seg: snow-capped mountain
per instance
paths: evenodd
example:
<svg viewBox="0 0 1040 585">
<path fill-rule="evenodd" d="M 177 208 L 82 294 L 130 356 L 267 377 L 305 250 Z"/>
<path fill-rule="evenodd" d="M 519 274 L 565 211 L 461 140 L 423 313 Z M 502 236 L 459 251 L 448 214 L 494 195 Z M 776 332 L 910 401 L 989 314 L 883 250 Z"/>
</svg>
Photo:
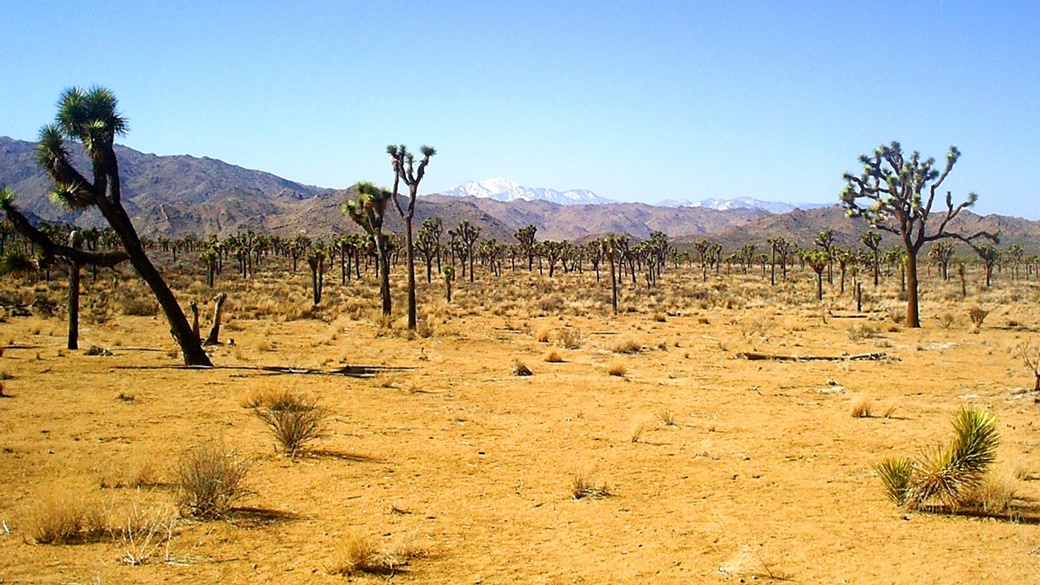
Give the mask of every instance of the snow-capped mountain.
<svg viewBox="0 0 1040 585">
<path fill-rule="evenodd" d="M 780 214 L 789 212 L 797 208 L 804 210 L 829 206 L 829 204 L 807 203 L 791 203 L 764 201 L 747 197 L 741 197 L 729 200 L 707 199 L 695 202 L 687 200 L 669 200 L 661 201 L 659 205 L 667 207 L 701 207 L 719 210 L 744 209 L 758 209 L 771 214 Z"/>
<path fill-rule="evenodd" d="M 480 182 L 470 181 L 454 187 L 443 193 L 445 195 L 463 197 L 467 196 L 492 199 L 500 201 L 531 200 L 547 201 L 563 205 L 614 203 L 610 200 L 600 197 L 588 190 L 570 190 L 562 192 L 546 188 L 535 188 L 525 187 L 501 178 L 492 178 Z"/>
</svg>

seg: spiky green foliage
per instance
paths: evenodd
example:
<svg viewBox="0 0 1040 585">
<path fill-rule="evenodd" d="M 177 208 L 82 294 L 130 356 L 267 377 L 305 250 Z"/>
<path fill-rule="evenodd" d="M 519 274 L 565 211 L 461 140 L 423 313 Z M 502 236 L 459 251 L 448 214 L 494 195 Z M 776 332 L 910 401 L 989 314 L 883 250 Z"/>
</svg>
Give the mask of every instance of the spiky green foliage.
<svg viewBox="0 0 1040 585">
<path fill-rule="evenodd" d="M 886 492 L 895 503 L 912 508 L 925 507 L 939 503 L 953 510 L 965 504 L 974 489 L 981 485 L 989 468 L 995 460 L 999 439 L 996 418 L 993 414 L 970 406 L 962 406 L 953 419 L 955 435 L 950 443 L 937 445 L 921 452 L 914 460 L 908 458 L 885 460 L 875 468 L 884 483 Z"/>
<path fill-rule="evenodd" d="M 889 497 L 895 504 L 902 506 L 906 501 L 913 469 L 913 462 L 910 458 L 887 459 L 874 467 L 881 478 Z"/>
<path fill-rule="evenodd" d="M 36 269 L 36 265 L 22 250 L 13 248 L 8 250 L 0 258 L 0 274 L 28 274 L 32 272 Z"/>
</svg>

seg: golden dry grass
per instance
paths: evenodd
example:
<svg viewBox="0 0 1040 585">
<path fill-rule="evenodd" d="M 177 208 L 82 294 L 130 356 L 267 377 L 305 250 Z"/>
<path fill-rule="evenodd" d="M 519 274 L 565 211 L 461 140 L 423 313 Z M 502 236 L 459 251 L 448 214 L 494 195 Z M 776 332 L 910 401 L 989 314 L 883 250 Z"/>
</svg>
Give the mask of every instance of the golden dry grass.
<svg viewBox="0 0 1040 585">
<path fill-rule="evenodd" d="M 789 281 L 773 288 L 759 275 L 725 275 L 701 282 L 699 271 L 667 271 L 659 289 L 623 285 L 620 315 L 611 315 L 609 289 L 590 274 L 548 278 L 522 271 L 494 279 L 478 267 L 478 283 L 458 282 L 452 304 L 444 303 L 442 283 L 420 284 L 421 315 L 432 324 L 429 336 L 403 334 L 401 270 L 394 271 L 395 320 L 380 321 L 375 284 L 370 276 L 344 287 L 330 277 L 321 309 L 309 311 L 308 274 L 277 271 L 272 264 L 250 280 L 221 274 L 216 287 L 229 293 L 220 346 L 211 347 L 215 370 L 182 370 L 162 320 L 110 310 L 103 324 L 85 324 L 80 345 L 112 349 L 109 357 L 64 349 L 65 324 L 60 310 L 52 317 L 8 317 L 0 326 L 5 398 L 0 399 L 0 521 L 1 578 L 11 582 L 341 583 L 351 539 L 374 538 L 373 551 L 407 557 L 406 567 L 394 562 L 395 579 L 427 583 L 694 583 L 782 576 L 794 582 L 1029 582 L 1035 578 L 1035 526 L 1021 506 L 1040 497 L 1029 470 L 1039 469 L 1032 393 L 1034 377 L 1013 350 L 1040 330 L 1035 311 L 1040 292 L 1032 281 L 973 288 L 961 302 L 958 285 L 924 280 L 921 330 L 901 328 L 897 281 L 863 289 L 869 335 L 849 335 L 855 302 L 828 287 L 823 304 L 815 302 L 812 275 L 792 269 Z M 180 522 L 150 562 L 135 566 L 122 561 L 130 546 L 120 538 L 103 538 L 74 546 L 31 545 L 32 510 L 42 484 L 101 497 L 103 510 L 125 508 L 143 494 L 154 506 L 173 505 L 178 455 L 211 436 L 250 459 L 248 490 L 226 522 Z M 1011 484 L 1015 498 L 986 495 L 988 510 L 1007 505 L 1023 514 L 1021 523 L 899 512 L 888 502 L 871 466 L 882 458 L 947 435 L 950 416 L 964 402 L 988 406 L 1001 420 L 1002 450 L 1022 476 Z M 287 384 L 318 398 L 329 413 L 328 436 L 295 466 L 273 450 L 267 430 L 247 406 Z M 170 280 L 182 303 L 199 301 L 207 331 L 213 293 L 187 265 Z M 808 356 L 885 352 L 898 360 L 751 362 L 734 356 L 750 349 L 767 353 Z M 331 375 L 275 374 L 254 368 L 273 365 L 329 371 L 347 364 L 406 368 L 368 379 Z M 47 295 L 61 305 L 61 283 L 0 281 L 13 299 Z M 994 307 L 978 335 L 940 322 L 943 314 L 962 315 L 975 306 Z M 531 379 L 509 375 L 514 358 L 531 365 L 552 350 L 566 361 L 543 364 Z M 868 391 L 879 417 L 850 418 L 849 399 Z M 574 499 L 576 470 L 595 468 L 580 481 L 588 489 L 606 488 L 612 497 Z M 84 301 L 112 288 L 111 275 L 84 283 Z M 395 546 L 410 537 L 437 554 L 401 554 Z M 656 414 L 661 424 L 645 427 L 634 444 L 628 425 Z M 641 340 L 644 350 L 619 356 L 612 349 L 623 339 Z M 387 576 L 356 573 L 350 578 L 375 583 Z M 568 349 L 559 335 L 577 331 L 575 348 Z M 140 286 L 134 276 L 122 274 L 118 286 Z M 623 366 L 624 380 L 604 374 L 612 366 Z M 883 418 L 886 407 L 899 404 L 898 417 Z"/>
</svg>

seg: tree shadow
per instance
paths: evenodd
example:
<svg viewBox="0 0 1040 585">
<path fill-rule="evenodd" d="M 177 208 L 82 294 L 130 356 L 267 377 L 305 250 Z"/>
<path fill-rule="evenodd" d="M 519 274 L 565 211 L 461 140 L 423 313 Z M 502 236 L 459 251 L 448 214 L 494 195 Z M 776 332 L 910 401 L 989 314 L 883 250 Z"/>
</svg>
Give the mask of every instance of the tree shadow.
<svg viewBox="0 0 1040 585">
<path fill-rule="evenodd" d="M 231 510 L 233 523 L 245 527 L 256 527 L 265 526 L 277 523 L 283 523 L 299 519 L 299 516 L 295 513 L 260 507 L 247 507 L 236 507 Z"/>
<path fill-rule="evenodd" d="M 297 455 L 297 458 L 303 457 L 322 458 L 336 459 L 360 463 L 385 463 L 384 460 L 371 456 L 344 451 L 333 449 L 312 449 Z"/>
</svg>

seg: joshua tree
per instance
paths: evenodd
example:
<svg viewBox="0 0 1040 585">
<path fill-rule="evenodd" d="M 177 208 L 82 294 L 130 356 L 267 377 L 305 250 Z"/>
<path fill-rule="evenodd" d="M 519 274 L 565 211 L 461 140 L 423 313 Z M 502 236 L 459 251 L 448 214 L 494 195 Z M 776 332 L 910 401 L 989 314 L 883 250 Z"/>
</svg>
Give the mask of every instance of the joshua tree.
<svg viewBox="0 0 1040 585">
<path fill-rule="evenodd" d="M 993 245 L 985 243 L 973 244 L 972 247 L 983 263 L 985 271 L 986 287 L 991 286 L 993 268 L 1000 258 L 1000 251 Z"/>
<path fill-rule="evenodd" d="M 320 304 L 323 290 L 323 282 L 325 267 L 325 261 L 327 256 L 323 248 L 317 247 L 307 256 L 308 264 L 311 270 L 312 278 L 313 303 L 315 306 Z"/>
<path fill-rule="evenodd" d="M 414 155 L 408 152 L 404 145 L 397 146 L 389 145 L 386 152 L 390 155 L 394 172 L 393 195 L 393 202 L 404 223 L 407 271 L 408 330 L 416 330 L 417 320 L 416 293 L 414 258 L 413 227 L 412 225 L 419 186 L 431 157 L 436 154 L 436 149 L 423 145 L 420 150 L 423 156 L 416 169 L 414 165 Z M 399 197 L 398 188 L 402 180 L 410 190 L 407 208 L 402 207 Z"/>
<path fill-rule="evenodd" d="M 353 221 L 363 228 L 372 238 L 375 244 L 380 282 L 380 292 L 382 304 L 382 315 L 388 318 L 391 314 L 391 294 L 389 280 L 389 256 L 386 235 L 382 230 L 386 208 L 392 195 L 390 191 L 380 188 L 369 182 L 361 182 L 356 185 L 357 199 L 344 202 L 343 209 Z"/>
<path fill-rule="evenodd" d="M 458 226 L 452 230 L 449 230 L 449 234 L 460 243 L 459 251 L 465 253 L 465 258 L 462 259 L 463 264 L 468 257 L 469 263 L 469 278 L 470 282 L 474 282 L 474 248 L 481 229 L 473 225 L 467 220 L 462 220 Z"/>
<path fill-rule="evenodd" d="M 211 247 L 201 253 L 199 257 L 200 262 L 206 267 L 206 280 L 208 288 L 213 288 L 214 284 L 214 277 L 217 266 L 217 262 L 218 256 L 217 251 Z"/>
<path fill-rule="evenodd" d="M 71 350 L 78 349 L 80 280 L 81 268 L 84 265 L 112 267 L 129 259 L 128 253 L 122 251 L 112 252 L 98 252 L 82 250 L 83 239 L 79 231 L 74 231 L 69 236 L 67 245 L 59 244 L 42 231 L 33 226 L 13 203 L 14 195 L 10 189 L 0 188 L 0 208 L 5 212 L 6 220 L 14 228 L 42 250 L 44 256 L 61 258 L 69 264 L 69 288 L 68 307 L 69 323 L 67 341 L 67 348 Z"/>
<path fill-rule="evenodd" d="M 802 260 L 813 269 L 817 276 L 817 300 L 822 300 L 823 296 L 823 290 L 822 286 L 823 276 L 823 272 L 830 262 L 830 255 L 825 251 L 821 249 L 803 249 L 801 256 Z"/>
<path fill-rule="evenodd" d="M 874 286 L 877 287 L 879 283 L 880 250 L 881 238 L 881 234 L 876 230 L 872 229 L 864 233 L 861 237 L 861 242 L 871 251 L 872 259 L 871 263 L 873 274 Z"/>
<path fill-rule="evenodd" d="M 537 231 L 537 227 L 533 225 L 529 225 L 516 231 L 514 236 L 517 240 L 522 252 L 528 259 L 528 269 L 533 271 L 533 264 L 535 256 L 535 235 Z"/>
<path fill-rule="evenodd" d="M 929 251 L 929 258 L 933 260 L 939 268 L 940 276 L 945 280 L 949 280 L 949 264 L 952 259 L 956 248 L 953 243 L 945 241 L 937 241 Z"/>
<path fill-rule="evenodd" d="M 702 269 L 702 280 L 706 281 L 708 271 L 710 267 L 716 267 L 716 271 L 721 259 L 722 251 L 722 247 L 719 243 L 707 240 L 702 240 L 695 243 L 694 247 L 700 262 Z"/>
<path fill-rule="evenodd" d="M 618 311 L 618 280 L 615 263 L 616 262 L 618 247 L 618 240 L 617 236 L 613 234 L 609 234 L 601 243 L 607 261 L 609 265 L 609 274 L 611 282 L 611 297 L 613 313 L 616 315 Z"/>
<path fill-rule="evenodd" d="M 814 244 L 822 249 L 826 252 L 828 260 L 827 261 L 828 283 L 833 285 L 833 263 L 834 257 L 833 253 L 834 247 L 834 243 L 833 230 L 828 229 L 820 231 L 814 240 Z"/>
<path fill-rule="evenodd" d="M 452 283 L 455 277 L 455 270 L 453 265 L 449 264 L 443 266 L 442 272 L 446 287 L 446 302 L 450 303 L 452 298 Z"/>
<path fill-rule="evenodd" d="M 117 110 L 117 100 L 113 93 L 103 88 L 95 87 L 85 91 L 79 88 L 66 89 L 61 95 L 55 123 L 44 127 L 41 131 L 37 152 L 38 160 L 54 183 L 53 199 L 72 209 L 97 208 L 117 235 L 133 266 L 149 286 L 163 310 L 171 327 L 171 333 L 179 345 L 186 365 L 212 366 L 211 362 L 196 337 L 192 335 L 191 328 L 173 293 L 148 257 L 140 239 L 121 202 L 121 184 L 117 158 L 114 149 L 114 139 L 128 130 L 126 120 Z M 93 180 L 89 180 L 72 165 L 66 139 L 81 143 L 91 161 Z"/>
<path fill-rule="evenodd" d="M 777 256 L 779 256 L 782 272 L 783 281 L 786 281 L 787 271 L 789 260 L 794 250 L 794 244 L 782 237 L 776 237 L 768 239 L 771 249 L 771 285 L 775 285 L 775 269 Z"/>
<path fill-rule="evenodd" d="M 1004 257 L 1010 262 L 1011 266 L 1012 280 L 1018 279 L 1019 268 L 1025 258 L 1025 250 L 1022 245 L 1016 244 L 1010 244 L 1004 254 Z"/>
<path fill-rule="evenodd" d="M 881 146 L 870 156 L 862 155 L 859 161 L 865 166 L 860 177 L 847 172 L 843 177 L 847 184 L 840 197 L 849 217 L 862 217 L 873 226 L 900 236 L 906 252 L 907 308 L 907 327 L 920 328 L 918 293 L 917 254 L 925 243 L 946 238 L 953 238 L 970 243 L 982 237 L 997 241 L 997 236 L 983 231 L 967 236 L 947 231 L 949 224 L 964 208 L 972 206 L 977 201 L 977 194 L 970 193 L 965 201 L 955 205 L 949 191 L 946 196 L 946 209 L 933 219 L 932 212 L 938 190 L 961 155 L 957 148 L 951 146 L 942 171 L 935 167 L 934 158 L 923 160 L 917 151 L 905 157 L 899 142 L 894 142 Z M 866 200 L 866 205 L 861 204 L 860 200 Z"/>
<path fill-rule="evenodd" d="M 435 256 L 438 264 L 438 270 L 440 270 L 440 239 L 442 231 L 442 222 L 440 218 L 432 217 L 424 220 L 420 228 L 417 233 L 417 238 L 416 247 L 424 259 L 426 267 L 427 284 L 432 282 L 432 262 Z"/>
</svg>

